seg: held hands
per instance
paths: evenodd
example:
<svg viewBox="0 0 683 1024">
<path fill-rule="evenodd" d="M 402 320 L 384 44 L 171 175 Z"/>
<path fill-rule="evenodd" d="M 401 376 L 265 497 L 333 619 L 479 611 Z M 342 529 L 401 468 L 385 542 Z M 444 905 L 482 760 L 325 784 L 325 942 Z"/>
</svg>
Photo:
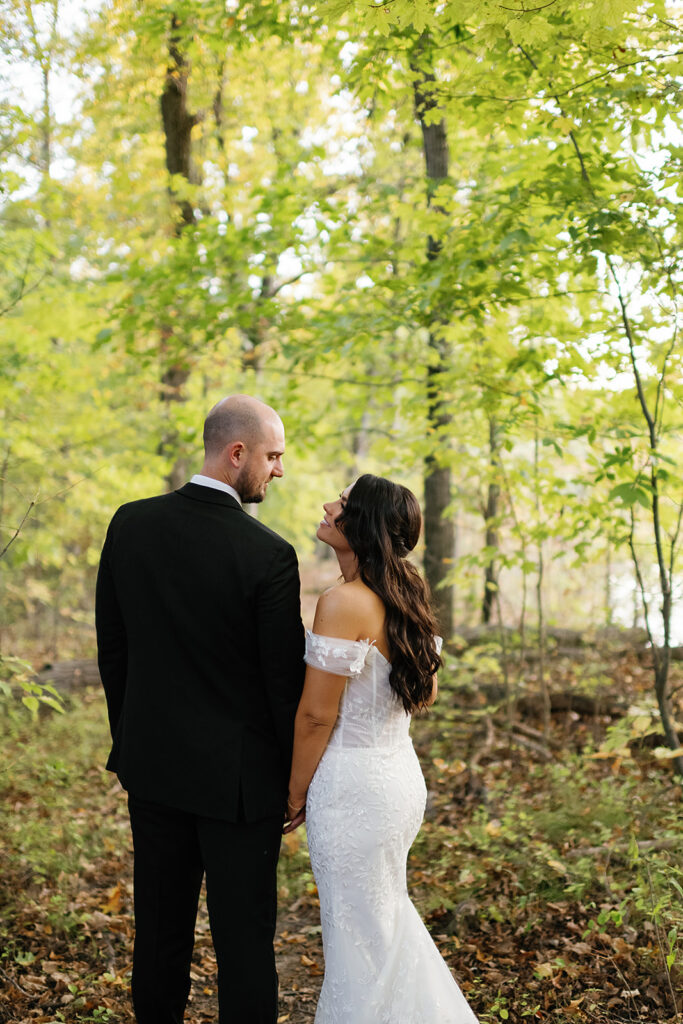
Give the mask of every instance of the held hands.
<svg viewBox="0 0 683 1024">
<path fill-rule="evenodd" d="M 300 800 L 293 801 L 289 798 L 287 804 L 287 809 L 285 817 L 285 824 L 283 828 L 283 834 L 287 834 L 294 831 L 297 828 L 305 821 L 306 813 L 306 805 L 304 800 L 303 805 Z"/>
</svg>

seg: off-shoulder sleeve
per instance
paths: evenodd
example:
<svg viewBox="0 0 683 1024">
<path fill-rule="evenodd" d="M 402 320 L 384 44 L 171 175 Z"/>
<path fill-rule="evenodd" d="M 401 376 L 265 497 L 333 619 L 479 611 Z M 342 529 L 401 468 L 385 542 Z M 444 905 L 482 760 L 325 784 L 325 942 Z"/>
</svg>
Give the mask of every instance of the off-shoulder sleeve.
<svg viewBox="0 0 683 1024">
<path fill-rule="evenodd" d="M 365 663 L 366 657 L 371 645 L 364 641 L 352 641 L 348 639 L 329 637 L 314 633 L 308 629 L 306 633 L 305 661 L 308 665 L 318 668 L 333 674 L 347 677 L 359 675 Z"/>
</svg>

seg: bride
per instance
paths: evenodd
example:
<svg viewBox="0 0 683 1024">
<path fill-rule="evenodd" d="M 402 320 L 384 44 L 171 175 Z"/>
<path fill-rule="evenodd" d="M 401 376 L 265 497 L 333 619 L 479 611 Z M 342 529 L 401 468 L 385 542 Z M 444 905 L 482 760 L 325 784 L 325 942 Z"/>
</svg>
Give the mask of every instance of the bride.
<svg viewBox="0 0 683 1024">
<path fill-rule="evenodd" d="M 314 1024 L 476 1024 L 476 1019 L 409 898 L 406 885 L 406 856 L 421 824 L 427 792 L 409 734 L 410 714 L 434 702 L 440 646 L 424 583 L 406 556 L 418 542 L 422 519 L 417 501 L 409 489 L 367 473 L 344 491 L 338 500 L 323 505 L 325 513 L 316 535 L 336 552 L 344 580 L 319 598 L 312 632 L 306 633 L 306 683 L 296 717 L 286 831 L 292 831 L 306 819 L 311 860 L 320 898 L 325 974 Z"/>
</svg>

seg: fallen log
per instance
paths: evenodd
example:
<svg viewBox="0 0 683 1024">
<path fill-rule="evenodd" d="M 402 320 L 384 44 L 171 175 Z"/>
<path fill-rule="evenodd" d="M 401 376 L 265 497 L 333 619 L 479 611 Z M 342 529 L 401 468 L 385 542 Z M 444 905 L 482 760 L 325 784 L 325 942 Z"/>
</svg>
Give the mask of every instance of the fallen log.
<svg viewBox="0 0 683 1024">
<path fill-rule="evenodd" d="M 71 660 L 45 665 L 34 677 L 36 682 L 42 685 L 51 684 L 58 692 L 63 693 L 77 692 L 91 686 L 101 686 L 101 680 L 96 659 L 82 659 L 80 660 Z"/>
<path fill-rule="evenodd" d="M 606 693 L 596 696 L 566 690 L 550 692 L 550 712 L 573 712 L 583 717 L 593 717 L 603 715 L 611 717 L 622 717 L 628 706 L 620 695 L 613 693 Z M 535 691 L 531 693 L 524 693 L 512 698 L 513 707 L 522 715 L 539 716 L 543 715 L 543 702 L 539 693 Z M 476 688 L 477 693 L 483 695 L 489 704 L 504 704 L 506 700 L 506 691 L 504 685 L 499 682 L 482 681 Z"/>
<path fill-rule="evenodd" d="M 550 654 L 573 656 L 579 650 L 593 649 L 606 650 L 613 654 L 645 649 L 649 643 L 647 632 L 640 628 L 622 628 L 610 626 L 593 629 L 580 630 L 561 627 L 549 627 L 546 631 L 546 644 Z M 458 626 L 448 646 L 456 653 L 470 647 L 486 644 L 505 644 L 509 654 L 519 653 L 520 632 L 517 628 L 492 625 Z M 538 646 L 538 636 L 534 630 L 528 629 L 526 633 L 525 652 L 529 657 Z M 683 660 L 683 648 L 679 660 Z"/>
<path fill-rule="evenodd" d="M 595 697 L 585 694 L 568 691 L 550 692 L 550 712 L 563 712 L 570 711 L 584 717 L 606 716 L 611 717 L 622 717 L 627 709 L 627 703 L 613 694 L 605 694 Z M 543 711 L 543 703 L 539 694 L 526 694 L 516 699 L 516 707 L 522 714 L 541 715 Z"/>
</svg>

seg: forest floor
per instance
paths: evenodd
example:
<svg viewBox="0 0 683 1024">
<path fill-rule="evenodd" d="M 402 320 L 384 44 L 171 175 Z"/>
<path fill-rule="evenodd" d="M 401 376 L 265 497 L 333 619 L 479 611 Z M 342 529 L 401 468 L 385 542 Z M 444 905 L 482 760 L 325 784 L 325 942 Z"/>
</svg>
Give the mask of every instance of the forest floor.
<svg viewBox="0 0 683 1024">
<path fill-rule="evenodd" d="M 681 787 L 657 744 L 648 652 L 598 651 L 589 645 L 579 658 L 550 658 L 545 669 L 552 691 L 583 695 L 585 707 L 554 712 L 546 736 L 533 698 L 539 688 L 539 663 L 510 660 L 505 684 L 495 644 L 465 649 L 442 671 L 440 700 L 428 717 L 414 721 L 413 734 L 430 793 L 425 823 L 409 857 L 409 889 L 421 915 L 481 1021 L 522 1021 L 671 1024 L 683 1021 L 683 804 Z M 0 832 L 0 1024 L 36 1024 L 132 1021 L 129 996 L 132 942 L 132 858 L 124 795 L 115 779 L 103 770 L 108 741 L 102 696 L 94 687 L 70 696 L 65 714 L 48 711 L 35 718 L 7 697 L 0 729 Z M 280 912 L 276 940 L 280 987 L 280 1023 L 312 1024 L 323 968 L 317 897 L 302 829 L 284 840 L 279 871 Z M 188 1024 L 208 1024 L 217 1020 L 215 962 L 204 908 L 198 921 Z M 526 696 L 524 712 L 508 698 Z"/>
</svg>

